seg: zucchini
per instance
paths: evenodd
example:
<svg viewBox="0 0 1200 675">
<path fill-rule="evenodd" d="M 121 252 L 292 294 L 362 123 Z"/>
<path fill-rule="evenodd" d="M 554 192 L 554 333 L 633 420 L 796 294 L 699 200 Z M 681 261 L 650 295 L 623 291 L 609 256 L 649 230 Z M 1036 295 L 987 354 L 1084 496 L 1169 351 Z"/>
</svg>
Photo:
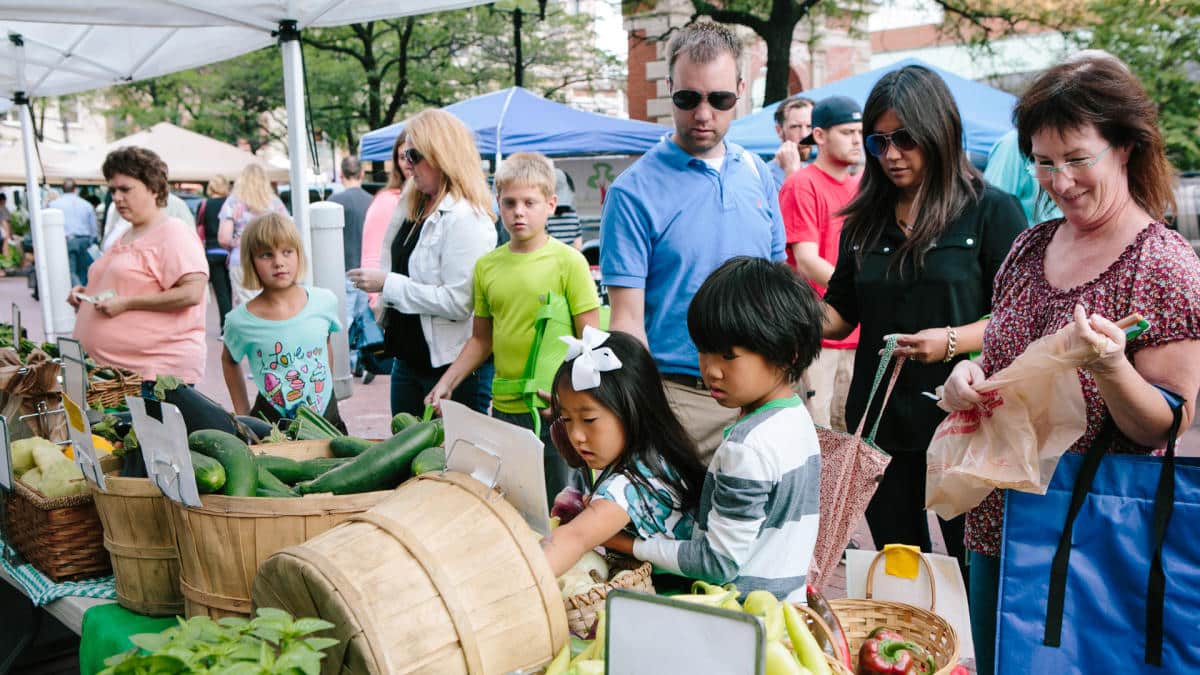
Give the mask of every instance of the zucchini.
<svg viewBox="0 0 1200 675">
<path fill-rule="evenodd" d="M 411 426 L 390 438 L 371 447 L 348 464 L 332 470 L 309 482 L 295 486 L 301 494 L 322 493 L 347 494 L 394 488 L 410 474 L 411 462 L 423 449 L 442 443 L 442 427 L 432 422 L 425 422 Z"/>
<path fill-rule="evenodd" d="M 395 434 L 419 423 L 421 420 L 411 413 L 405 412 L 397 413 L 392 419 L 391 424 L 391 432 Z"/>
<path fill-rule="evenodd" d="M 281 497 L 295 497 L 299 495 L 282 481 L 261 465 L 257 467 L 257 478 L 256 495 L 261 496 L 260 492 L 265 492 L 272 493 L 264 496 Z"/>
<path fill-rule="evenodd" d="M 421 451 L 413 460 L 411 464 L 411 470 L 414 476 L 445 469 L 446 464 L 445 449 L 439 446 L 434 446 Z"/>
<path fill-rule="evenodd" d="M 202 429 L 190 433 L 188 437 L 189 449 L 200 454 L 217 460 L 225 470 L 226 478 L 222 493 L 231 496 L 254 496 L 257 483 L 257 469 L 252 455 L 247 445 L 232 434 L 218 430 Z"/>
<path fill-rule="evenodd" d="M 248 429 L 255 437 L 251 442 L 259 442 L 270 435 L 275 426 L 265 419 L 248 416 L 235 416 L 236 421 Z"/>
<path fill-rule="evenodd" d="M 226 473 L 220 462 L 213 458 L 190 450 L 190 453 L 197 486 L 199 493 L 214 493 L 220 490 L 226 481 Z"/>
<path fill-rule="evenodd" d="M 356 457 L 376 443 L 375 442 L 360 438 L 346 436 L 332 439 L 330 443 L 330 450 L 335 458 L 347 458 Z"/>
<path fill-rule="evenodd" d="M 282 482 L 290 485 L 302 481 L 313 480 L 325 472 L 349 462 L 351 458 L 317 458 L 301 461 L 265 454 L 253 457 L 257 466 L 266 470 Z"/>
<path fill-rule="evenodd" d="M 267 498 L 298 498 L 299 496 L 293 489 L 286 492 L 264 487 L 260 485 L 255 490 L 255 496 Z"/>
</svg>

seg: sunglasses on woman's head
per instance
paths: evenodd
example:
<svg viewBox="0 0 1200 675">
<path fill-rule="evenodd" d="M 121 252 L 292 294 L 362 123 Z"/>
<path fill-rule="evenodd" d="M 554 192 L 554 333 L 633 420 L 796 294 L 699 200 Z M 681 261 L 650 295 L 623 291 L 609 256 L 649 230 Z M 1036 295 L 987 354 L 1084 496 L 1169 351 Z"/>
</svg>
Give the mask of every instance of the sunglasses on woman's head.
<svg viewBox="0 0 1200 675">
<path fill-rule="evenodd" d="M 910 151 L 919 147 L 916 139 L 906 129 L 902 128 L 887 134 L 874 133 L 864 138 L 864 146 L 874 157 L 882 157 L 887 151 L 890 145 L 894 145 L 899 151 Z"/>
<path fill-rule="evenodd" d="M 413 166 L 414 166 L 423 161 L 424 157 L 419 151 L 414 148 L 408 148 L 403 151 L 402 156 L 405 162 Z"/>
<path fill-rule="evenodd" d="M 733 108 L 738 100 L 738 95 L 732 91 L 714 91 L 704 95 L 695 90 L 675 90 L 671 96 L 673 104 L 681 110 L 688 111 L 695 109 L 706 98 L 711 107 L 720 111 L 727 111 Z"/>
</svg>

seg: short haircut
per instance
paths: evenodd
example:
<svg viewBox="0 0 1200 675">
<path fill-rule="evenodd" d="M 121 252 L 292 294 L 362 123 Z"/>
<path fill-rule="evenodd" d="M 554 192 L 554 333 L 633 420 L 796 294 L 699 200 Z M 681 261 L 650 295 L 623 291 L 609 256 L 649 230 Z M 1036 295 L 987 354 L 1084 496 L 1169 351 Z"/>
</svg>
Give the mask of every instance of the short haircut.
<svg viewBox="0 0 1200 675">
<path fill-rule="evenodd" d="M 515 153 L 504 159 L 496 173 L 494 179 L 497 195 L 502 194 L 505 190 L 518 186 L 536 187 L 543 195 L 548 200 L 556 195 L 557 178 L 552 162 L 541 153 L 521 152 Z"/>
<path fill-rule="evenodd" d="M 1074 58 L 1042 72 L 1019 100 L 1013 114 L 1018 133 L 1018 145 L 1023 156 L 1032 156 L 1032 136 L 1043 130 L 1064 132 L 1092 127 L 1112 146 L 1130 148 L 1126 171 L 1130 195 L 1138 205 L 1157 220 L 1163 221 L 1167 213 L 1175 210 L 1174 172 L 1166 155 L 1156 103 L 1147 94 L 1141 83 L 1122 62 L 1107 53 Z"/>
<path fill-rule="evenodd" d="M 68 178 L 63 181 L 62 187 L 64 193 L 74 192 L 76 188 L 76 182 L 72 179 Z"/>
<path fill-rule="evenodd" d="M 743 51 L 743 46 L 740 40 L 728 26 L 712 21 L 700 21 L 683 27 L 672 36 L 668 44 L 668 69 L 669 78 L 673 78 L 675 64 L 680 54 L 686 54 L 693 63 L 707 64 L 717 59 L 723 51 L 730 54 L 738 68 L 738 81 L 741 81 L 740 69 Z"/>
<path fill-rule="evenodd" d="M 297 228 L 290 218 L 272 211 L 253 219 L 242 233 L 240 244 L 243 278 L 242 285 L 249 290 L 260 290 L 262 286 L 254 265 L 254 259 L 264 252 L 283 247 L 291 247 L 297 252 L 298 266 L 296 281 L 302 280 L 307 266 L 306 254 Z"/>
<path fill-rule="evenodd" d="M 209 197 L 216 198 L 223 197 L 227 197 L 230 191 L 230 183 L 228 179 L 223 176 L 218 174 L 213 176 L 208 183 L 206 191 Z"/>
<path fill-rule="evenodd" d="M 359 159 L 349 154 L 341 160 L 340 166 L 341 176 L 345 178 L 355 179 L 360 177 L 364 171 Z"/>
<path fill-rule="evenodd" d="M 687 319 L 689 334 L 701 353 L 728 354 L 736 346 L 759 355 L 769 363 L 784 370 L 789 380 L 796 381 L 820 353 L 824 315 L 820 299 L 809 285 L 784 263 L 773 263 L 761 258 L 742 256 L 727 260 L 703 282 L 689 305 Z"/>
<path fill-rule="evenodd" d="M 156 205 L 161 208 L 167 206 L 168 186 L 168 168 L 164 161 L 151 150 L 135 146 L 127 146 L 116 149 L 108 154 L 102 166 L 102 172 L 106 180 L 110 180 L 117 174 L 125 175 L 141 182 L 156 195 Z"/>
<path fill-rule="evenodd" d="M 810 99 L 799 96 L 793 96 L 780 103 L 775 110 L 774 117 L 776 125 L 783 126 L 790 111 L 798 109 L 815 107 L 815 102 Z"/>
</svg>

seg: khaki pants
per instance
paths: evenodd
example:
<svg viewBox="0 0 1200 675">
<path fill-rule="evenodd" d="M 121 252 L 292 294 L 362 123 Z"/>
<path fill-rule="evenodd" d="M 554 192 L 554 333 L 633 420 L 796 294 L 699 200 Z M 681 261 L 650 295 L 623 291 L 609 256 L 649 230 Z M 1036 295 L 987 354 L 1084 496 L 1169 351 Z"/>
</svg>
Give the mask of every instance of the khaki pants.
<svg viewBox="0 0 1200 675">
<path fill-rule="evenodd" d="M 737 419 L 740 410 L 733 408 L 724 408 L 706 391 L 667 380 L 663 380 L 666 395 L 672 410 L 684 428 L 696 443 L 700 458 L 703 464 L 707 465 L 723 439 L 723 430 Z"/>
<path fill-rule="evenodd" d="M 817 358 L 804 373 L 808 388 L 814 392 L 812 397 L 807 400 L 809 411 L 815 425 L 846 432 L 845 407 L 853 372 L 855 349 L 835 349 L 823 348 Z"/>
</svg>

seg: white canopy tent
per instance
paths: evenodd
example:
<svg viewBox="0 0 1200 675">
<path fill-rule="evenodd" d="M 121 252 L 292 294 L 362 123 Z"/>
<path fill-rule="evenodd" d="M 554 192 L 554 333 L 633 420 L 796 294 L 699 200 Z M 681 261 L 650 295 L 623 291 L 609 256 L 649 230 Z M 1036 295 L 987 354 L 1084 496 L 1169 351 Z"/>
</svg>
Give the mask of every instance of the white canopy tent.
<svg viewBox="0 0 1200 675">
<path fill-rule="evenodd" d="M 304 89 L 299 32 L 309 27 L 326 27 L 480 5 L 482 0 L 229 0 L 8 0 L 0 5 L 0 28 L 10 39 L 0 47 L 0 95 L 19 105 L 24 147 L 27 192 L 31 206 L 41 203 L 36 178 L 31 115 L 27 103 L 32 98 L 69 94 L 154 77 L 232 58 L 278 41 L 281 47 L 288 118 L 288 137 L 293 215 L 305 244 L 312 244 L 307 199 L 308 153 L 304 115 Z M 44 329 L 48 340 L 55 336 L 52 305 L 67 306 L 45 295 L 42 304 Z M 35 249 L 44 250 L 40 210 L 30 208 Z M 41 289 L 50 289 L 47 266 L 38 265 L 38 281 Z"/>
</svg>

